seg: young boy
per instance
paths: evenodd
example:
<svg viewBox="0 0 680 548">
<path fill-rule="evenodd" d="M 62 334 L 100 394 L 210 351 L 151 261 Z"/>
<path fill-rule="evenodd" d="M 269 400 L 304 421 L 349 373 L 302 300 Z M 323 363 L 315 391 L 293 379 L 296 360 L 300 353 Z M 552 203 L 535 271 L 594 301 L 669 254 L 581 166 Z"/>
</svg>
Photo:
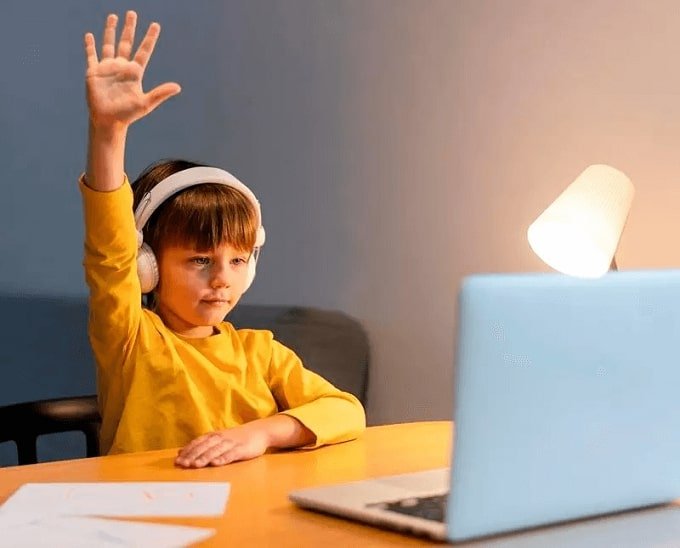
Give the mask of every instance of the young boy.
<svg viewBox="0 0 680 548">
<path fill-rule="evenodd" d="M 184 467 L 222 465 L 259 456 L 270 448 L 314 447 L 353 439 L 365 429 L 365 413 L 359 401 L 305 368 L 293 352 L 273 339 L 270 331 L 238 330 L 223 320 L 253 279 L 257 250 L 264 238 L 258 202 L 249 190 L 226 171 L 181 161 L 161 162 L 146 170 L 135 184 L 134 196 L 124 172 L 124 149 L 128 127 L 181 90 L 177 83 L 165 83 L 145 93 L 142 89 L 142 78 L 161 28 L 152 22 L 136 53 L 132 56 L 137 14 L 129 10 L 116 50 L 116 15 L 108 15 L 99 60 L 92 33 L 85 34 L 87 99 L 89 110 L 89 142 L 86 174 L 81 179 L 85 224 L 85 273 L 90 292 L 90 338 L 98 368 L 98 394 L 102 414 L 101 447 L 103 454 L 180 447 L 175 464 Z M 149 203 L 156 210 L 145 220 Z M 147 307 L 141 304 L 144 291 Z"/>
</svg>

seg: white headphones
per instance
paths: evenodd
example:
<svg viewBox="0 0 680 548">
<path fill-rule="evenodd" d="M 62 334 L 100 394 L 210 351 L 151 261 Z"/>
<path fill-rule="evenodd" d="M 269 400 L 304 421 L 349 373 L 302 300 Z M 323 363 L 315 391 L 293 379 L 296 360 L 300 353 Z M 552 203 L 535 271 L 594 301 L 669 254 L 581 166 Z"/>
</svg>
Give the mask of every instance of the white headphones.
<svg viewBox="0 0 680 548">
<path fill-rule="evenodd" d="M 255 276 L 257 259 L 260 247 L 265 243 L 265 233 L 262 221 L 260 205 L 257 199 L 250 189 L 228 172 L 221 169 L 210 167 L 194 167 L 177 172 L 164 179 L 142 197 L 134 213 L 138 241 L 137 268 L 142 294 L 150 293 L 156 286 L 159 279 L 158 264 L 152 249 L 143 240 L 143 228 L 156 209 L 166 200 L 180 191 L 192 186 L 208 183 L 216 183 L 231 187 L 242 193 L 252 204 L 256 212 L 257 220 L 257 229 L 255 247 L 248 263 L 246 283 L 244 291 L 250 287 Z"/>
</svg>

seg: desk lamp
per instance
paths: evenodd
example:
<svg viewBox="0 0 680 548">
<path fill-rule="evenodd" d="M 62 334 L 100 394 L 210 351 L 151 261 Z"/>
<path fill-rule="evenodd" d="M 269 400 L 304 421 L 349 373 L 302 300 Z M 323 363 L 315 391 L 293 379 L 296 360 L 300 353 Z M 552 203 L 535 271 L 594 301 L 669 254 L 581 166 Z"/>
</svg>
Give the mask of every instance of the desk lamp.
<svg viewBox="0 0 680 548">
<path fill-rule="evenodd" d="M 528 228 L 527 236 L 531 248 L 543 261 L 556 270 L 569 275 L 587 278 L 595 278 L 603 275 L 609 270 L 617 270 L 615 254 L 631 205 L 635 189 L 630 180 L 624 173 L 610 166 L 600 164 L 587 167 Z"/>
</svg>

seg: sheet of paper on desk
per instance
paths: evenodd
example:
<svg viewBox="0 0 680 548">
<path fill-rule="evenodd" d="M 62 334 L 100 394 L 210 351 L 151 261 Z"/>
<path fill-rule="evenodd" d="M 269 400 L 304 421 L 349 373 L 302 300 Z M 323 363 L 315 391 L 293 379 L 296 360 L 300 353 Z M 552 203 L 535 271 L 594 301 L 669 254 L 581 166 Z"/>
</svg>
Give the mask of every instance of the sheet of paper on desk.
<svg viewBox="0 0 680 548">
<path fill-rule="evenodd" d="M 22 547 L 43 547 L 63 546 L 87 548 L 105 546 L 141 546 L 159 548 L 167 548 L 191 545 L 206 540 L 215 534 L 214 529 L 136 522 L 128 522 L 97 518 L 60 516 L 53 515 L 44 517 L 20 512 L 0 512 L 0 532 L 3 546 Z"/>
<path fill-rule="evenodd" d="M 22 512 L 34 515 L 61 515 L 123 517 L 128 516 L 163 517 L 220 516 L 224 513 L 230 490 L 230 483 L 200 482 L 97 482 L 93 483 L 27 483 L 20 487 L 1 507 L 3 512 Z"/>
</svg>

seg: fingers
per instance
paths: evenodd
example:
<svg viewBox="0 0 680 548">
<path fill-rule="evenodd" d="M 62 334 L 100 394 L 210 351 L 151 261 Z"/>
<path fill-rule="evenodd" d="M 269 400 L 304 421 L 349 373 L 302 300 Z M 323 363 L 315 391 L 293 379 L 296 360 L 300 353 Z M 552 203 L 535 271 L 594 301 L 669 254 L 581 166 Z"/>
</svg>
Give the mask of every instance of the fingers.
<svg viewBox="0 0 680 548">
<path fill-rule="evenodd" d="M 214 459 L 218 457 L 226 451 L 233 445 L 233 441 L 225 438 L 216 433 L 212 433 L 201 437 L 193 441 L 179 452 L 175 462 L 182 467 L 202 467 L 208 465 Z"/>
<path fill-rule="evenodd" d="M 103 37 L 102 46 L 102 59 L 113 58 L 115 51 L 115 36 L 118 17 L 114 14 L 109 14 L 106 21 Z"/>
<path fill-rule="evenodd" d="M 131 55 L 134 42 L 137 20 L 137 15 L 135 11 L 130 10 L 126 12 L 125 22 L 116 52 L 116 31 L 118 19 L 117 14 L 109 14 L 106 20 L 102 42 L 101 59 L 111 59 L 117 56 L 129 60 Z M 160 25 L 153 21 L 148 29 L 132 60 L 145 69 L 153 52 L 160 33 Z M 94 37 L 91 33 L 86 33 L 85 38 L 85 45 L 88 67 L 96 65 L 99 61 L 97 54 Z M 178 86 L 175 91 L 166 96 L 167 88 L 159 95 L 154 95 L 153 99 L 160 98 L 156 106 L 169 97 L 179 92 Z"/>
<path fill-rule="evenodd" d="M 86 60 L 88 69 L 93 67 L 97 65 L 98 61 L 94 37 L 92 33 L 86 33 L 84 39 L 84 43 L 86 56 Z"/>
<path fill-rule="evenodd" d="M 185 458 L 193 452 L 195 448 L 201 445 L 215 433 L 208 433 L 196 438 L 189 443 L 178 451 L 178 457 Z"/>
<path fill-rule="evenodd" d="M 195 465 L 198 467 L 203 467 L 212 464 L 216 459 L 220 459 L 223 455 L 228 454 L 235 444 L 234 440 L 222 439 L 221 442 L 208 449 L 195 460 Z"/>
<path fill-rule="evenodd" d="M 215 466 L 220 466 L 243 460 L 246 460 L 254 457 L 256 455 L 249 454 L 243 444 L 235 444 L 230 448 L 224 452 L 211 458 L 208 465 Z"/>
<path fill-rule="evenodd" d="M 129 59 L 134 41 L 137 18 L 137 13 L 131 10 L 126 13 L 125 23 L 118 46 L 117 56 Z"/>
<path fill-rule="evenodd" d="M 150 112 L 162 103 L 171 97 L 181 92 L 179 84 L 173 82 L 171 83 L 164 83 L 151 90 L 145 95 Z"/>
<path fill-rule="evenodd" d="M 160 33 L 160 25 L 154 22 L 150 24 L 146 34 L 143 39 L 134 57 L 134 61 L 138 63 L 144 69 L 145 69 L 152 53 L 154 49 Z"/>
<path fill-rule="evenodd" d="M 208 466 L 220 466 L 241 460 L 245 460 L 254 456 L 249 454 L 245 446 L 232 440 L 223 440 L 207 449 L 193 459 L 177 459 L 177 463 L 182 466 L 188 468 L 200 468 Z"/>
<path fill-rule="evenodd" d="M 221 442 L 222 438 L 218 433 L 212 432 L 213 433 L 206 434 L 195 439 L 179 451 L 177 459 L 192 462 L 195 460 L 207 450 Z"/>
</svg>

